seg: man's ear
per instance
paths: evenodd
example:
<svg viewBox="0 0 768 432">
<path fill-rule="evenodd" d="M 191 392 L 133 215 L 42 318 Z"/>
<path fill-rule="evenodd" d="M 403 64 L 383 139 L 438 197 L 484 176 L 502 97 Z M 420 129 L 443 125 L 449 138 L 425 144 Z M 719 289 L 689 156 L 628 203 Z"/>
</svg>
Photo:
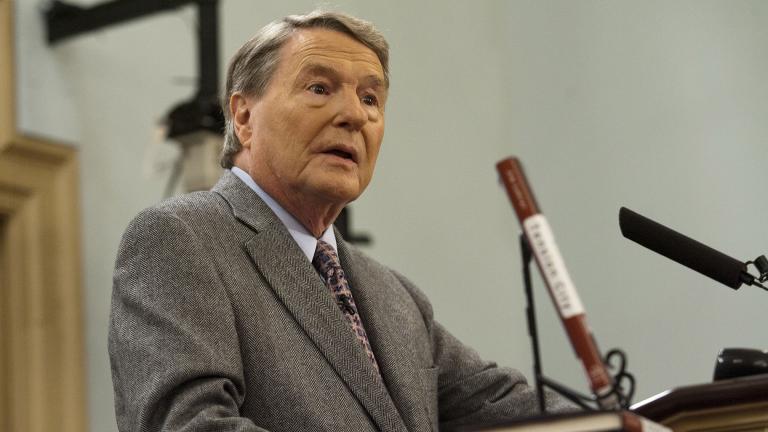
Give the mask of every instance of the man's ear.
<svg viewBox="0 0 768 432">
<path fill-rule="evenodd" d="M 251 140 L 253 133 L 249 120 L 251 115 L 251 105 L 245 96 L 238 92 L 236 92 L 231 95 L 229 102 L 230 117 L 233 123 L 235 133 L 243 147 L 250 148 Z"/>
</svg>

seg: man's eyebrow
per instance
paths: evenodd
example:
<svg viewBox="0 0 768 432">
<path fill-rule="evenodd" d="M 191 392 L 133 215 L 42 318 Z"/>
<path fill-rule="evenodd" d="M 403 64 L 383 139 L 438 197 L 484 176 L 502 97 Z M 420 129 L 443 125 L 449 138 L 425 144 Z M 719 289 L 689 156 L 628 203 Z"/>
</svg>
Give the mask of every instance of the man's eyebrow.
<svg viewBox="0 0 768 432">
<path fill-rule="evenodd" d="M 365 77 L 360 81 L 364 82 L 367 85 L 376 89 L 387 89 L 387 86 L 383 78 L 378 75 L 372 74 Z"/>
<path fill-rule="evenodd" d="M 316 75 L 321 75 L 333 78 L 337 78 L 340 74 L 337 70 L 329 66 L 317 63 L 309 63 L 301 67 L 299 76 Z M 387 88 L 386 84 L 383 78 L 377 74 L 371 74 L 362 78 L 361 82 L 368 86 L 376 88 Z"/>
</svg>

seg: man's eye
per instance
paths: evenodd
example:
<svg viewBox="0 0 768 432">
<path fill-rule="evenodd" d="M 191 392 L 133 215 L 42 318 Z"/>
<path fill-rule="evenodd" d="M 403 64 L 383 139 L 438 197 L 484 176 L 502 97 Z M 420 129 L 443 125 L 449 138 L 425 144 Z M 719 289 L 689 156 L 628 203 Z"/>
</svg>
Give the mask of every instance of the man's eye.
<svg viewBox="0 0 768 432">
<path fill-rule="evenodd" d="M 376 96 L 370 95 L 365 95 L 367 96 L 363 96 L 362 101 L 367 105 L 374 106 L 378 106 L 378 100 Z"/>
<path fill-rule="evenodd" d="M 313 84 L 309 86 L 308 90 L 316 94 L 321 95 L 327 94 L 328 92 L 327 88 L 324 85 L 320 84 Z"/>
</svg>

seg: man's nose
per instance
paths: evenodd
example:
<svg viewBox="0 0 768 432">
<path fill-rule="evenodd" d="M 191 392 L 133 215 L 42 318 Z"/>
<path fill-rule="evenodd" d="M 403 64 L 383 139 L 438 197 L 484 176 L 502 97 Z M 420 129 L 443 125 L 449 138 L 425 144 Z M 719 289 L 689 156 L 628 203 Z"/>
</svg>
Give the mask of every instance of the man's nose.
<svg viewBox="0 0 768 432">
<path fill-rule="evenodd" d="M 340 93 L 340 97 L 337 101 L 337 112 L 333 122 L 335 126 L 355 131 L 361 129 L 368 120 L 368 114 L 356 91 L 345 91 Z"/>
</svg>

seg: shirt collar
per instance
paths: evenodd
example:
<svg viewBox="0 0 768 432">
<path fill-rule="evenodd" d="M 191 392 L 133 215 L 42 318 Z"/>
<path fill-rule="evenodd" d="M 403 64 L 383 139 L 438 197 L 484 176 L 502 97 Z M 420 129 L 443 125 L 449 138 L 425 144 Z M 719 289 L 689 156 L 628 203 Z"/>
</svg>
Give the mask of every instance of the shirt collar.
<svg viewBox="0 0 768 432">
<path fill-rule="evenodd" d="M 258 185 L 251 177 L 248 173 L 237 167 L 232 167 L 230 171 L 248 186 L 265 202 L 287 229 L 290 234 L 310 262 L 313 260 L 318 240 L 300 223 L 276 201 L 262 189 Z M 332 224 L 323 233 L 320 239 L 331 245 L 334 250 L 338 255 L 337 244 Z"/>
</svg>

